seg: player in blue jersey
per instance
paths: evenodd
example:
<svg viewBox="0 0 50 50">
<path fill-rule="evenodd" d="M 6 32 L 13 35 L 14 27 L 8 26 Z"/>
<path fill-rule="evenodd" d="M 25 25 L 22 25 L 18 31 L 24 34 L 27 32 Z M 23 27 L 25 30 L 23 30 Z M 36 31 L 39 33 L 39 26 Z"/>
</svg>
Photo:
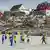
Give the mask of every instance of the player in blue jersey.
<svg viewBox="0 0 50 50">
<path fill-rule="evenodd" d="M 9 40 L 10 38 L 10 46 L 13 46 L 13 35 L 10 35 Z"/>
<path fill-rule="evenodd" d="M 4 42 L 4 33 L 2 36 L 2 45 Z"/>
</svg>

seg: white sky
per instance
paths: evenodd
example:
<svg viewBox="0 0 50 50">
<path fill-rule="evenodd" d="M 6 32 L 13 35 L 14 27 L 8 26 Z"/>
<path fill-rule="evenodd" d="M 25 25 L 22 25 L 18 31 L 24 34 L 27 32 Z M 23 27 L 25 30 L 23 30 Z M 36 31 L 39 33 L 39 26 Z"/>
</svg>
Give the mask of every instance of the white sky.
<svg viewBox="0 0 50 50">
<path fill-rule="evenodd" d="M 25 6 L 23 7 L 30 8 L 36 8 L 38 4 L 46 1 L 46 0 L 4 0 L 0 0 L 0 10 L 8 10 L 14 5 L 19 4 L 23 4 Z M 49 1 L 50 3 L 50 0 L 47 0 L 48 3 Z"/>
</svg>

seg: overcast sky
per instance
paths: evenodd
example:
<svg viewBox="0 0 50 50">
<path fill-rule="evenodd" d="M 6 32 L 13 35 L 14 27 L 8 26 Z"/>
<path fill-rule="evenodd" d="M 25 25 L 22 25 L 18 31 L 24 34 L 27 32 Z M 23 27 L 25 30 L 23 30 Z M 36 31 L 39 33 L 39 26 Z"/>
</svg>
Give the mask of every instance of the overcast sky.
<svg viewBox="0 0 50 50">
<path fill-rule="evenodd" d="M 19 4 L 23 4 L 25 8 L 36 8 L 39 3 L 45 2 L 46 0 L 0 0 L 0 10 L 8 10 L 14 5 Z M 47 0 L 49 3 L 50 1 L 50 0 Z"/>
</svg>

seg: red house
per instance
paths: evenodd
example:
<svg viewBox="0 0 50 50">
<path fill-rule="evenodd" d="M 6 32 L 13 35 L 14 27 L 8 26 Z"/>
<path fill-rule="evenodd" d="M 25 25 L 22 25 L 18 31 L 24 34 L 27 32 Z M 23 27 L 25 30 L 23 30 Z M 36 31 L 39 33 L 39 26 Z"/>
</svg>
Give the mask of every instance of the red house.
<svg viewBox="0 0 50 50">
<path fill-rule="evenodd" d="M 50 16 L 50 3 L 48 3 L 47 1 L 39 4 L 38 4 L 36 9 L 37 11 L 41 11 L 46 13 L 46 15 Z"/>
</svg>

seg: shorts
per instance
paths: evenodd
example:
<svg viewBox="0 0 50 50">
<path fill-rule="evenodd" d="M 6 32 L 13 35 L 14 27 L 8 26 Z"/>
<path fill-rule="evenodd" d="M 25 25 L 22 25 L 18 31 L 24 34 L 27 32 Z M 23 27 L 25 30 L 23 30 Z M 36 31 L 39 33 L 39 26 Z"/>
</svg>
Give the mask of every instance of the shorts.
<svg viewBox="0 0 50 50">
<path fill-rule="evenodd" d="M 24 39 L 21 40 L 24 41 Z"/>
<path fill-rule="evenodd" d="M 15 39 L 14 42 L 16 43 Z"/>
</svg>

